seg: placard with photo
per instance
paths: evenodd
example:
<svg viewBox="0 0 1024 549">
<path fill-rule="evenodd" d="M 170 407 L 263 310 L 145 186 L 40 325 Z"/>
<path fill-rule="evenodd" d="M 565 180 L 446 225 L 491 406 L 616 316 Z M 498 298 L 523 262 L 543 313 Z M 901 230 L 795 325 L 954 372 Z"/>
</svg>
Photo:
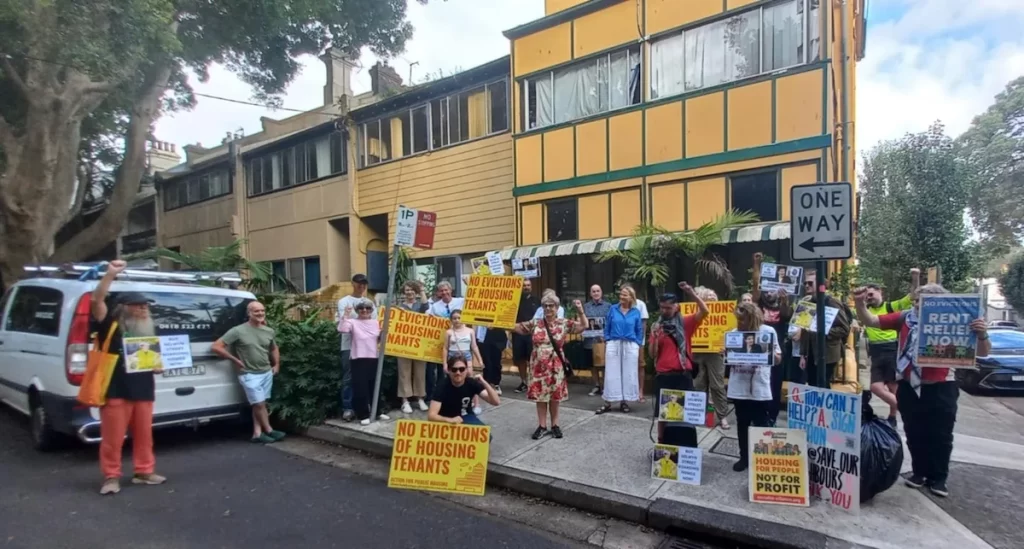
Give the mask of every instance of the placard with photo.
<svg viewBox="0 0 1024 549">
<path fill-rule="evenodd" d="M 772 365 L 773 343 L 771 334 L 762 332 L 728 332 L 726 336 L 725 346 L 726 350 L 726 363 L 732 365 Z"/>
</svg>

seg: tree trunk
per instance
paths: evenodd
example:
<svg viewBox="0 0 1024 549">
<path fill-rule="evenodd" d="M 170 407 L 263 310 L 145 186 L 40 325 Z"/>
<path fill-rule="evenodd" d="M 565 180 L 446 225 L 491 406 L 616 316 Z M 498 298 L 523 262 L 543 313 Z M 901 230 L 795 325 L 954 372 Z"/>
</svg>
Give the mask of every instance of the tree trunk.
<svg viewBox="0 0 1024 549">
<path fill-rule="evenodd" d="M 145 167 L 145 145 L 150 133 L 150 128 L 159 113 L 160 102 L 171 74 L 171 68 L 168 63 L 153 69 L 148 76 L 147 84 L 132 110 L 125 142 L 125 156 L 115 178 L 114 188 L 107 205 L 97 220 L 67 241 L 49 257 L 50 262 L 59 263 L 78 260 L 96 254 L 119 235 L 136 198 Z"/>
</svg>

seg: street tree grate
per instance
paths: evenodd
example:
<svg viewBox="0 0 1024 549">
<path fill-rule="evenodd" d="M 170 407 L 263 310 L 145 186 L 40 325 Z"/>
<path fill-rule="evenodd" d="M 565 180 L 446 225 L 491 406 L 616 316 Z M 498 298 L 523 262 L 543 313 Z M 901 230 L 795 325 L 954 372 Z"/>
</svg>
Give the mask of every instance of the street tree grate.
<svg viewBox="0 0 1024 549">
<path fill-rule="evenodd" d="M 740 452 L 738 440 L 737 438 L 723 437 L 718 441 L 717 441 L 711 449 L 710 453 L 736 458 L 740 458 Z"/>
<path fill-rule="evenodd" d="M 658 549 L 707 549 L 709 546 L 682 538 L 674 537 L 667 537 L 661 544 Z"/>
</svg>

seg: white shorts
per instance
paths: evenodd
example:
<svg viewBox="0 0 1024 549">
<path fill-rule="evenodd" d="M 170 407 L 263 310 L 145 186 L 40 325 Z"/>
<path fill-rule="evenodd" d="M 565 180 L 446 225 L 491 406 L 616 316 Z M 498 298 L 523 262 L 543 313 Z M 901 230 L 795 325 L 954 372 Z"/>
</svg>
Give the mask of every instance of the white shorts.
<svg viewBox="0 0 1024 549">
<path fill-rule="evenodd" d="M 260 373 L 244 373 L 238 376 L 240 382 L 245 392 L 248 401 L 250 405 L 254 405 L 262 403 L 269 399 L 271 395 L 273 382 L 273 373 L 270 371 Z"/>
</svg>

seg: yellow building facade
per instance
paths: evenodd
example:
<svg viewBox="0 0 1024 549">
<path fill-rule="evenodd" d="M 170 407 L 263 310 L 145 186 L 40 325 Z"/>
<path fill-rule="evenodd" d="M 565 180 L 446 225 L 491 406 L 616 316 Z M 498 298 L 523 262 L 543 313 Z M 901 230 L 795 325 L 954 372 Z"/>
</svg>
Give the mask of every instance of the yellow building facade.
<svg viewBox="0 0 1024 549">
<path fill-rule="evenodd" d="M 546 287 L 578 289 L 595 282 L 604 285 L 612 275 L 589 259 L 569 261 L 565 258 L 625 247 L 635 226 L 646 222 L 676 231 L 692 230 L 730 210 L 753 211 L 761 222 L 727 231 L 725 256 L 737 276 L 749 265 L 752 251 L 762 251 L 781 262 L 789 261 L 790 190 L 794 185 L 854 180 L 855 61 L 863 49 L 863 2 L 828 3 L 817 0 L 547 0 L 545 17 L 505 32 L 511 43 L 513 136 L 515 157 L 516 247 L 502 250 L 504 259 L 538 257 L 555 272 L 543 279 Z"/>
</svg>

